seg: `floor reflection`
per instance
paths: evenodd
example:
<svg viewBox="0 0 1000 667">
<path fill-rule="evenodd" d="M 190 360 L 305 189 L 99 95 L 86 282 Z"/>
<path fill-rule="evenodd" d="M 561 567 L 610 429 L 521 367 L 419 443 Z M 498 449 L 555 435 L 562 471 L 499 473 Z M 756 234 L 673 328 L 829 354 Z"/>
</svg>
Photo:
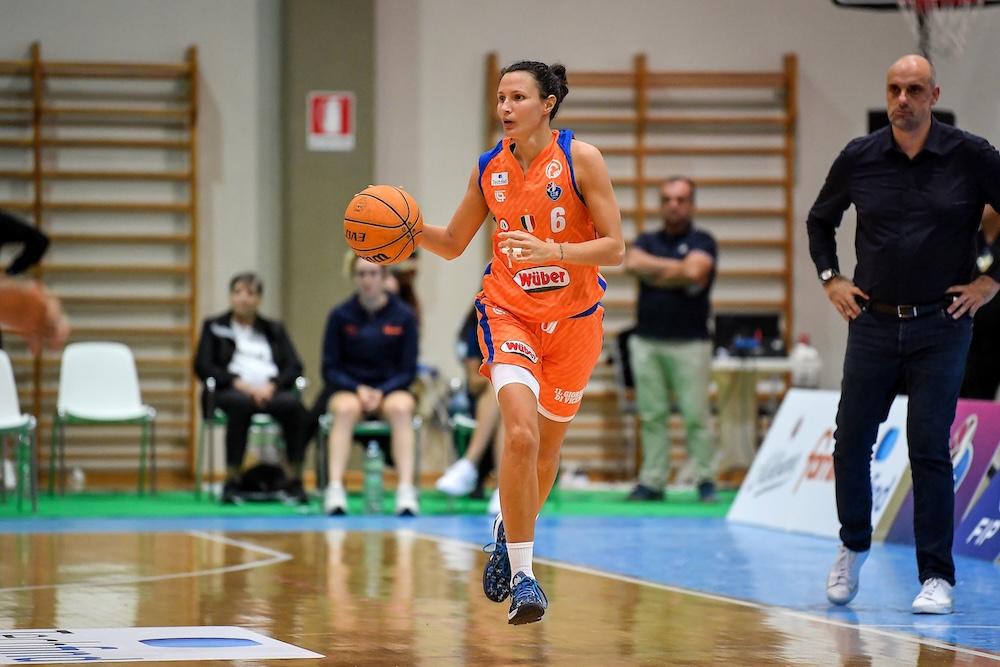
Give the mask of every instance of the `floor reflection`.
<svg viewBox="0 0 1000 667">
<path fill-rule="evenodd" d="M 534 569 L 552 604 L 542 623 L 517 627 L 506 625 L 507 604 L 493 604 L 481 594 L 481 570 L 486 557 L 478 548 L 463 542 L 419 535 L 413 531 L 354 531 L 334 530 L 275 533 L 241 532 L 0 534 L 0 629 L 171 626 L 239 626 L 328 656 L 321 660 L 298 660 L 287 664 L 308 665 L 820 665 L 860 667 L 894 665 L 932 667 L 997 663 L 987 655 L 976 655 L 902 633 L 858 625 L 849 608 L 823 617 L 588 570 L 542 563 Z"/>
</svg>

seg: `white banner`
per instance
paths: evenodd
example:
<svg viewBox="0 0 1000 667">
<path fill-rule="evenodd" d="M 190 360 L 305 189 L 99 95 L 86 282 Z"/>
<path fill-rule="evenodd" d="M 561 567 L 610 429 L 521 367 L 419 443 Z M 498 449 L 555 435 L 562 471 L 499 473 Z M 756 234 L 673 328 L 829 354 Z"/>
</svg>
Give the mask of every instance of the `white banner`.
<svg viewBox="0 0 1000 667">
<path fill-rule="evenodd" d="M 157 627 L 78 629 L 0 629 L 0 665 L 51 664 L 93 664 L 99 662 L 187 661 L 191 663 L 216 660 L 235 661 L 255 661 L 300 658 L 321 658 L 325 656 L 238 627 L 224 626 L 197 627 Z"/>
<path fill-rule="evenodd" d="M 727 515 L 730 521 L 837 538 L 840 528 L 836 510 L 832 453 L 839 391 L 791 389 L 786 395 Z M 901 395 L 893 402 L 887 419 L 880 427 L 872 459 L 873 521 L 877 535 L 886 529 L 880 523 L 890 520 L 899 501 L 897 490 L 908 466 L 905 430 L 907 399 Z"/>
</svg>

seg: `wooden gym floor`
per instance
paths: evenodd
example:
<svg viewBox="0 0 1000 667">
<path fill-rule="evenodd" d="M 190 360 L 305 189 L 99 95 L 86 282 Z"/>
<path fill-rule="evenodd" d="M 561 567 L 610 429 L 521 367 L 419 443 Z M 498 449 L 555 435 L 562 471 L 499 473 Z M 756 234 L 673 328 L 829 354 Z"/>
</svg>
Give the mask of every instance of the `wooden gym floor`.
<svg viewBox="0 0 1000 667">
<path fill-rule="evenodd" d="M 863 572 L 861 594 L 849 608 L 830 608 L 823 596 L 823 579 L 837 547 L 831 541 L 728 525 L 724 520 L 559 518 L 542 516 L 536 543 L 536 574 L 552 604 L 540 624 L 516 627 L 506 625 L 507 604 L 493 604 L 481 594 L 481 572 L 486 556 L 480 549 L 491 523 L 487 517 L 292 517 L 155 520 L 26 520 L 0 522 L 0 631 L 21 628 L 119 628 L 179 626 L 237 626 L 326 656 L 318 660 L 154 662 L 163 665 L 507 665 L 917 665 L 921 667 L 1000 664 L 1000 571 L 994 564 L 961 562 L 956 615 L 945 617 L 914 617 L 907 608 L 917 590 L 910 550 L 878 545 Z"/>
</svg>

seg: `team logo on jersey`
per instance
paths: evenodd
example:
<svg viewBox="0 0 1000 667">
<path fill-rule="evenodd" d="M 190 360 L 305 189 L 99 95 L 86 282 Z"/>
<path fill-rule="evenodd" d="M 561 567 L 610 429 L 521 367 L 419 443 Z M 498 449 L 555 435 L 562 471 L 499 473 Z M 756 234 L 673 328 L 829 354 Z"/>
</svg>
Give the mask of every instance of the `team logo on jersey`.
<svg viewBox="0 0 1000 667">
<path fill-rule="evenodd" d="M 519 271 L 513 275 L 514 282 L 523 290 L 530 293 L 550 291 L 564 288 L 570 285 L 570 278 L 567 270 L 557 266 L 536 266 Z"/>
<path fill-rule="evenodd" d="M 506 199 L 506 195 L 504 190 L 494 190 L 494 196 L 495 200 L 499 203 L 503 203 Z"/>
<path fill-rule="evenodd" d="M 521 216 L 520 221 L 522 228 L 529 233 L 533 233 L 535 229 L 535 222 L 533 216 L 528 214 Z"/>
<path fill-rule="evenodd" d="M 496 173 L 491 173 L 491 186 L 495 187 L 508 185 L 508 172 L 500 172 Z"/>
<path fill-rule="evenodd" d="M 550 181 L 546 186 L 545 190 L 546 194 L 552 202 L 558 201 L 562 194 L 562 188 L 558 186 L 553 182 Z"/>
<path fill-rule="evenodd" d="M 690 252 L 690 248 L 687 243 L 683 243 L 678 246 L 678 253 L 682 256 L 686 256 Z"/>
<path fill-rule="evenodd" d="M 517 354 L 526 358 L 532 363 L 537 363 L 538 359 L 536 354 L 532 348 L 527 344 L 523 342 L 514 340 L 508 340 L 503 343 L 500 348 L 502 352 Z"/>
<path fill-rule="evenodd" d="M 502 218 L 497 221 L 498 228 L 502 231 L 509 231 L 509 223 L 504 219 Z"/>
<path fill-rule="evenodd" d="M 559 160 L 554 158 L 546 167 L 545 172 L 547 178 L 554 179 L 558 177 L 563 172 L 563 165 Z"/>
</svg>

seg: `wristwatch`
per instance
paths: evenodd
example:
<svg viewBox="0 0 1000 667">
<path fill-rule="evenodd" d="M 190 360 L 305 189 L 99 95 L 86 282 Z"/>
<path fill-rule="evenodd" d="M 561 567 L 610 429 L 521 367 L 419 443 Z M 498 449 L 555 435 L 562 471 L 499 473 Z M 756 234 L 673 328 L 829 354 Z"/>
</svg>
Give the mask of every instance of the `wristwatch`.
<svg viewBox="0 0 1000 667">
<path fill-rule="evenodd" d="M 839 271 L 837 269 L 829 268 L 822 271 L 819 275 L 822 284 L 824 285 L 834 278 L 839 275 Z"/>
</svg>

